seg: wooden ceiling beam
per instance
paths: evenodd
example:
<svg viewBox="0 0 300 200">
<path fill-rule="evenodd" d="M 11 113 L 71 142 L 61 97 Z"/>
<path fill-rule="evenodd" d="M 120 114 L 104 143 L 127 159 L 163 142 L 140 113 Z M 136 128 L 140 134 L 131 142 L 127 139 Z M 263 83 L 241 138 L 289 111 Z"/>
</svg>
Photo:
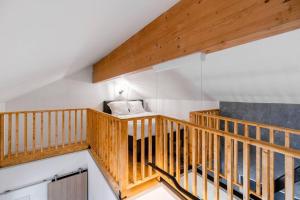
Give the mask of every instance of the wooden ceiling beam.
<svg viewBox="0 0 300 200">
<path fill-rule="evenodd" d="M 93 78 L 93 82 L 97 82 L 101 81 L 125 74 L 141 70 L 153 65 L 172 59 L 190 54 L 196 52 L 210 53 L 274 35 L 300 28 L 300 0 L 196 0 L 182 0 L 129 39 L 124 43 L 94 65 Z"/>
</svg>

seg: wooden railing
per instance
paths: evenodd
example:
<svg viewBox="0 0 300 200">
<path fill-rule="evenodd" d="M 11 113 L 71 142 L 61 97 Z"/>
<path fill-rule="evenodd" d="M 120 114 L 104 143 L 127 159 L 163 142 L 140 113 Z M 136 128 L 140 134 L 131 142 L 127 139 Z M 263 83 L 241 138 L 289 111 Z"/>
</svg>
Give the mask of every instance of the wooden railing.
<svg viewBox="0 0 300 200">
<path fill-rule="evenodd" d="M 300 151 L 293 147 L 291 139 L 296 135 L 300 135 L 300 131 L 221 117 L 218 110 L 191 113 L 191 122 L 180 120 L 165 116 L 157 115 L 126 119 L 122 119 L 91 109 L 69 109 L 64 110 L 18 112 L 0 113 L 0 120 L 0 166 L 2 167 L 85 149 L 90 145 L 90 152 L 100 168 L 116 191 L 123 198 L 130 196 L 149 185 L 156 183 L 156 179 L 162 178 L 172 186 L 180 185 L 185 190 L 191 192 L 196 198 L 211 199 L 232 199 L 236 190 L 243 195 L 245 199 L 249 199 L 251 195 L 263 199 L 274 199 L 274 158 L 278 153 L 284 157 L 285 186 L 285 195 L 286 199 L 294 199 L 294 171 L 295 159 L 300 159 Z M 250 187 L 250 169 L 254 161 L 256 185 L 254 189 Z M 281 134 L 284 138 L 284 144 L 278 144 L 275 139 Z M 250 149 L 255 150 L 255 160 L 250 159 Z M 214 192 L 208 192 L 209 184 L 213 184 Z M 227 191 L 219 189 L 225 182 Z M 189 199 L 181 189 L 177 191 Z M 242 166 L 243 170 L 239 169 L 238 165 Z M 213 179 L 209 179 L 212 175 Z"/>
<path fill-rule="evenodd" d="M 299 159 L 299 150 L 292 145 L 292 138 L 300 137 L 300 131 L 281 127 L 274 126 L 252 122 L 219 116 L 218 110 L 210 111 L 190 112 L 190 119 L 192 123 L 211 130 L 212 134 L 208 134 L 207 145 L 208 145 L 207 156 L 208 171 L 215 171 L 214 166 L 217 164 L 213 158 L 215 154 L 214 151 L 220 148 L 220 141 L 214 136 L 219 134 L 215 134 L 215 131 L 226 135 L 224 145 L 224 153 L 223 157 L 224 163 L 224 169 L 223 173 L 220 173 L 220 177 L 229 180 L 229 183 L 238 187 L 245 192 L 245 195 L 252 194 L 263 199 L 274 199 L 274 193 L 275 165 L 274 160 L 276 155 L 280 155 L 284 157 L 282 160 L 285 166 L 280 166 L 285 170 L 282 172 L 285 176 L 285 190 L 285 199 L 294 199 L 294 177 L 295 159 Z M 251 189 L 249 185 L 250 176 L 249 171 L 250 167 L 254 167 L 255 171 L 255 189 Z M 243 181 L 238 180 L 238 176 L 240 173 L 238 167 L 239 162 L 242 162 L 243 170 Z M 255 150 L 255 159 L 250 163 L 249 151 L 250 147 Z M 229 136 L 231 142 L 227 142 Z M 281 137 L 283 142 L 279 142 Z M 240 151 L 242 154 L 238 155 Z"/>
<path fill-rule="evenodd" d="M 86 131 L 86 109 L 65 109 L 61 110 L 48 110 L 0 113 L 0 167 L 3 167 L 18 164 L 48 157 L 76 151 L 88 148 L 88 145 Z"/>
</svg>

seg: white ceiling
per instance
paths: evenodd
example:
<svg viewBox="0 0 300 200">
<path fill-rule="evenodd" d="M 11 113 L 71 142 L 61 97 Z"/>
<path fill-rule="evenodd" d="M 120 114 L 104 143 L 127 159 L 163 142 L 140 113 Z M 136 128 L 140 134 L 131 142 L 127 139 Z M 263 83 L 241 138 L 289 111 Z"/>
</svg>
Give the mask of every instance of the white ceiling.
<svg viewBox="0 0 300 200">
<path fill-rule="evenodd" d="M 126 40 L 132 35 L 161 14 L 175 4 L 178 0 L 76 0 L 46 0 L 42 1 L 38 0 L 0 0 L 0 98 L 0 102 L 4 102 L 15 97 L 48 84 L 82 68 L 89 66 L 107 54 Z"/>
</svg>

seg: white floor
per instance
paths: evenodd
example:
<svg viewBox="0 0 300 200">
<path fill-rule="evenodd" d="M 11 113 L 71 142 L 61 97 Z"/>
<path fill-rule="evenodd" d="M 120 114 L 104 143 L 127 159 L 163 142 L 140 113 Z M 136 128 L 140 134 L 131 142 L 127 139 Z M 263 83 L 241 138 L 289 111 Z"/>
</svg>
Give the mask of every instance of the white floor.
<svg viewBox="0 0 300 200">
<path fill-rule="evenodd" d="M 165 186 L 162 184 L 160 184 L 146 191 L 141 193 L 136 196 L 129 198 L 129 200 L 181 200 L 176 195 Z"/>
</svg>

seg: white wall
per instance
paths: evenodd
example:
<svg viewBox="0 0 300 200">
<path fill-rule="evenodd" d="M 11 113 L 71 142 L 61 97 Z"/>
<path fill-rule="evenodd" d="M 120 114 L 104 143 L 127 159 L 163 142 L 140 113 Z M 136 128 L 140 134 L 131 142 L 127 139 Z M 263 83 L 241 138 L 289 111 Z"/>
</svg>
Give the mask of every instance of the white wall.
<svg viewBox="0 0 300 200">
<path fill-rule="evenodd" d="M 57 174 L 63 174 L 75 171 L 79 168 L 87 168 L 88 166 L 86 158 L 87 154 L 86 150 L 81 152 L 73 153 L 41 160 L 28 163 L 6 168 L 0 169 L 0 193 L 1 193 L 7 190 L 17 188 L 43 180 L 52 177 Z M 44 184 L 41 184 L 38 186 L 27 189 L 22 192 L 18 192 L 11 194 L 0 196 L 0 200 L 7 200 L 8 196 L 12 196 L 14 200 L 15 199 L 26 196 L 27 195 L 31 195 L 29 200 L 43 200 L 46 195 L 37 191 L 41 189 L 46 192 L 48 190 L 44 190 Z"/>
<path fill-rule="evenodd" d="M 92 157 L 91 157 L 88 152 L 87 160 L 88 166 L 88 172 L 89 170 L 88 177 L 88 188 L 89 200 L 97 200 L 101 199 L 110 200 L 116 200 L 118 199 L 115 195 L 102 174 L 99 170 Z"/>
<path fill-rule="evenodd" d="M 78 170 L 80 168 L 88 168 L 88 192 L 89 200 L 96 200 L 100 199 L 113 200 L 117 199 L 113 192 L 110 188 L 104 177 L 93 160 L 88 151 L 78 152 L 54 157 L 24 164 L 6 168 L 0 169 L 0 193 L 7 190 L 17 188 L 43 180 L 52 177 L 57 174 L 59 175 Z M 4 195 L 0 195 L 0 200 L 13 200 L 21 198 L 25 200 L 47 200 L 47 182 L 43 183 L 21 189 Z"/>
<path fill-rule="evenodd" d="M 5 103 L 0 103 L 0 112 L 4 112 L 5 110 Z"/>
<path fill-rule="evenodd" d="M 218 107 L 218 102 L 207 95 L 201 89 L 202 83 L 200 54 L 194 54 L 183 59 L 178 59 L 155 66 L 155 70 L 150 70 L 95 84 L 92 84 L 92 68 L 87 68 L 65 78 L 27 94 L 6 102 L 6 111 L 27 110 L 43 109 L 62 108 L 91 107 L 101 109 L 103 100 L 113 100 L 119 98 L 118 91 L 125 90 L 121 98 L 130 99 L 135 99 L 140 98 L 146 100 L 148 109 L 155 112 L 183 119 L 188 119 L 188 115 L 190 111 L 197 110 L 204 108 L 214 108 Z M 172 68 L 168 70 L 156 71 L 160 66 L 176 66 L 176 68 Z"/>
</svg>

